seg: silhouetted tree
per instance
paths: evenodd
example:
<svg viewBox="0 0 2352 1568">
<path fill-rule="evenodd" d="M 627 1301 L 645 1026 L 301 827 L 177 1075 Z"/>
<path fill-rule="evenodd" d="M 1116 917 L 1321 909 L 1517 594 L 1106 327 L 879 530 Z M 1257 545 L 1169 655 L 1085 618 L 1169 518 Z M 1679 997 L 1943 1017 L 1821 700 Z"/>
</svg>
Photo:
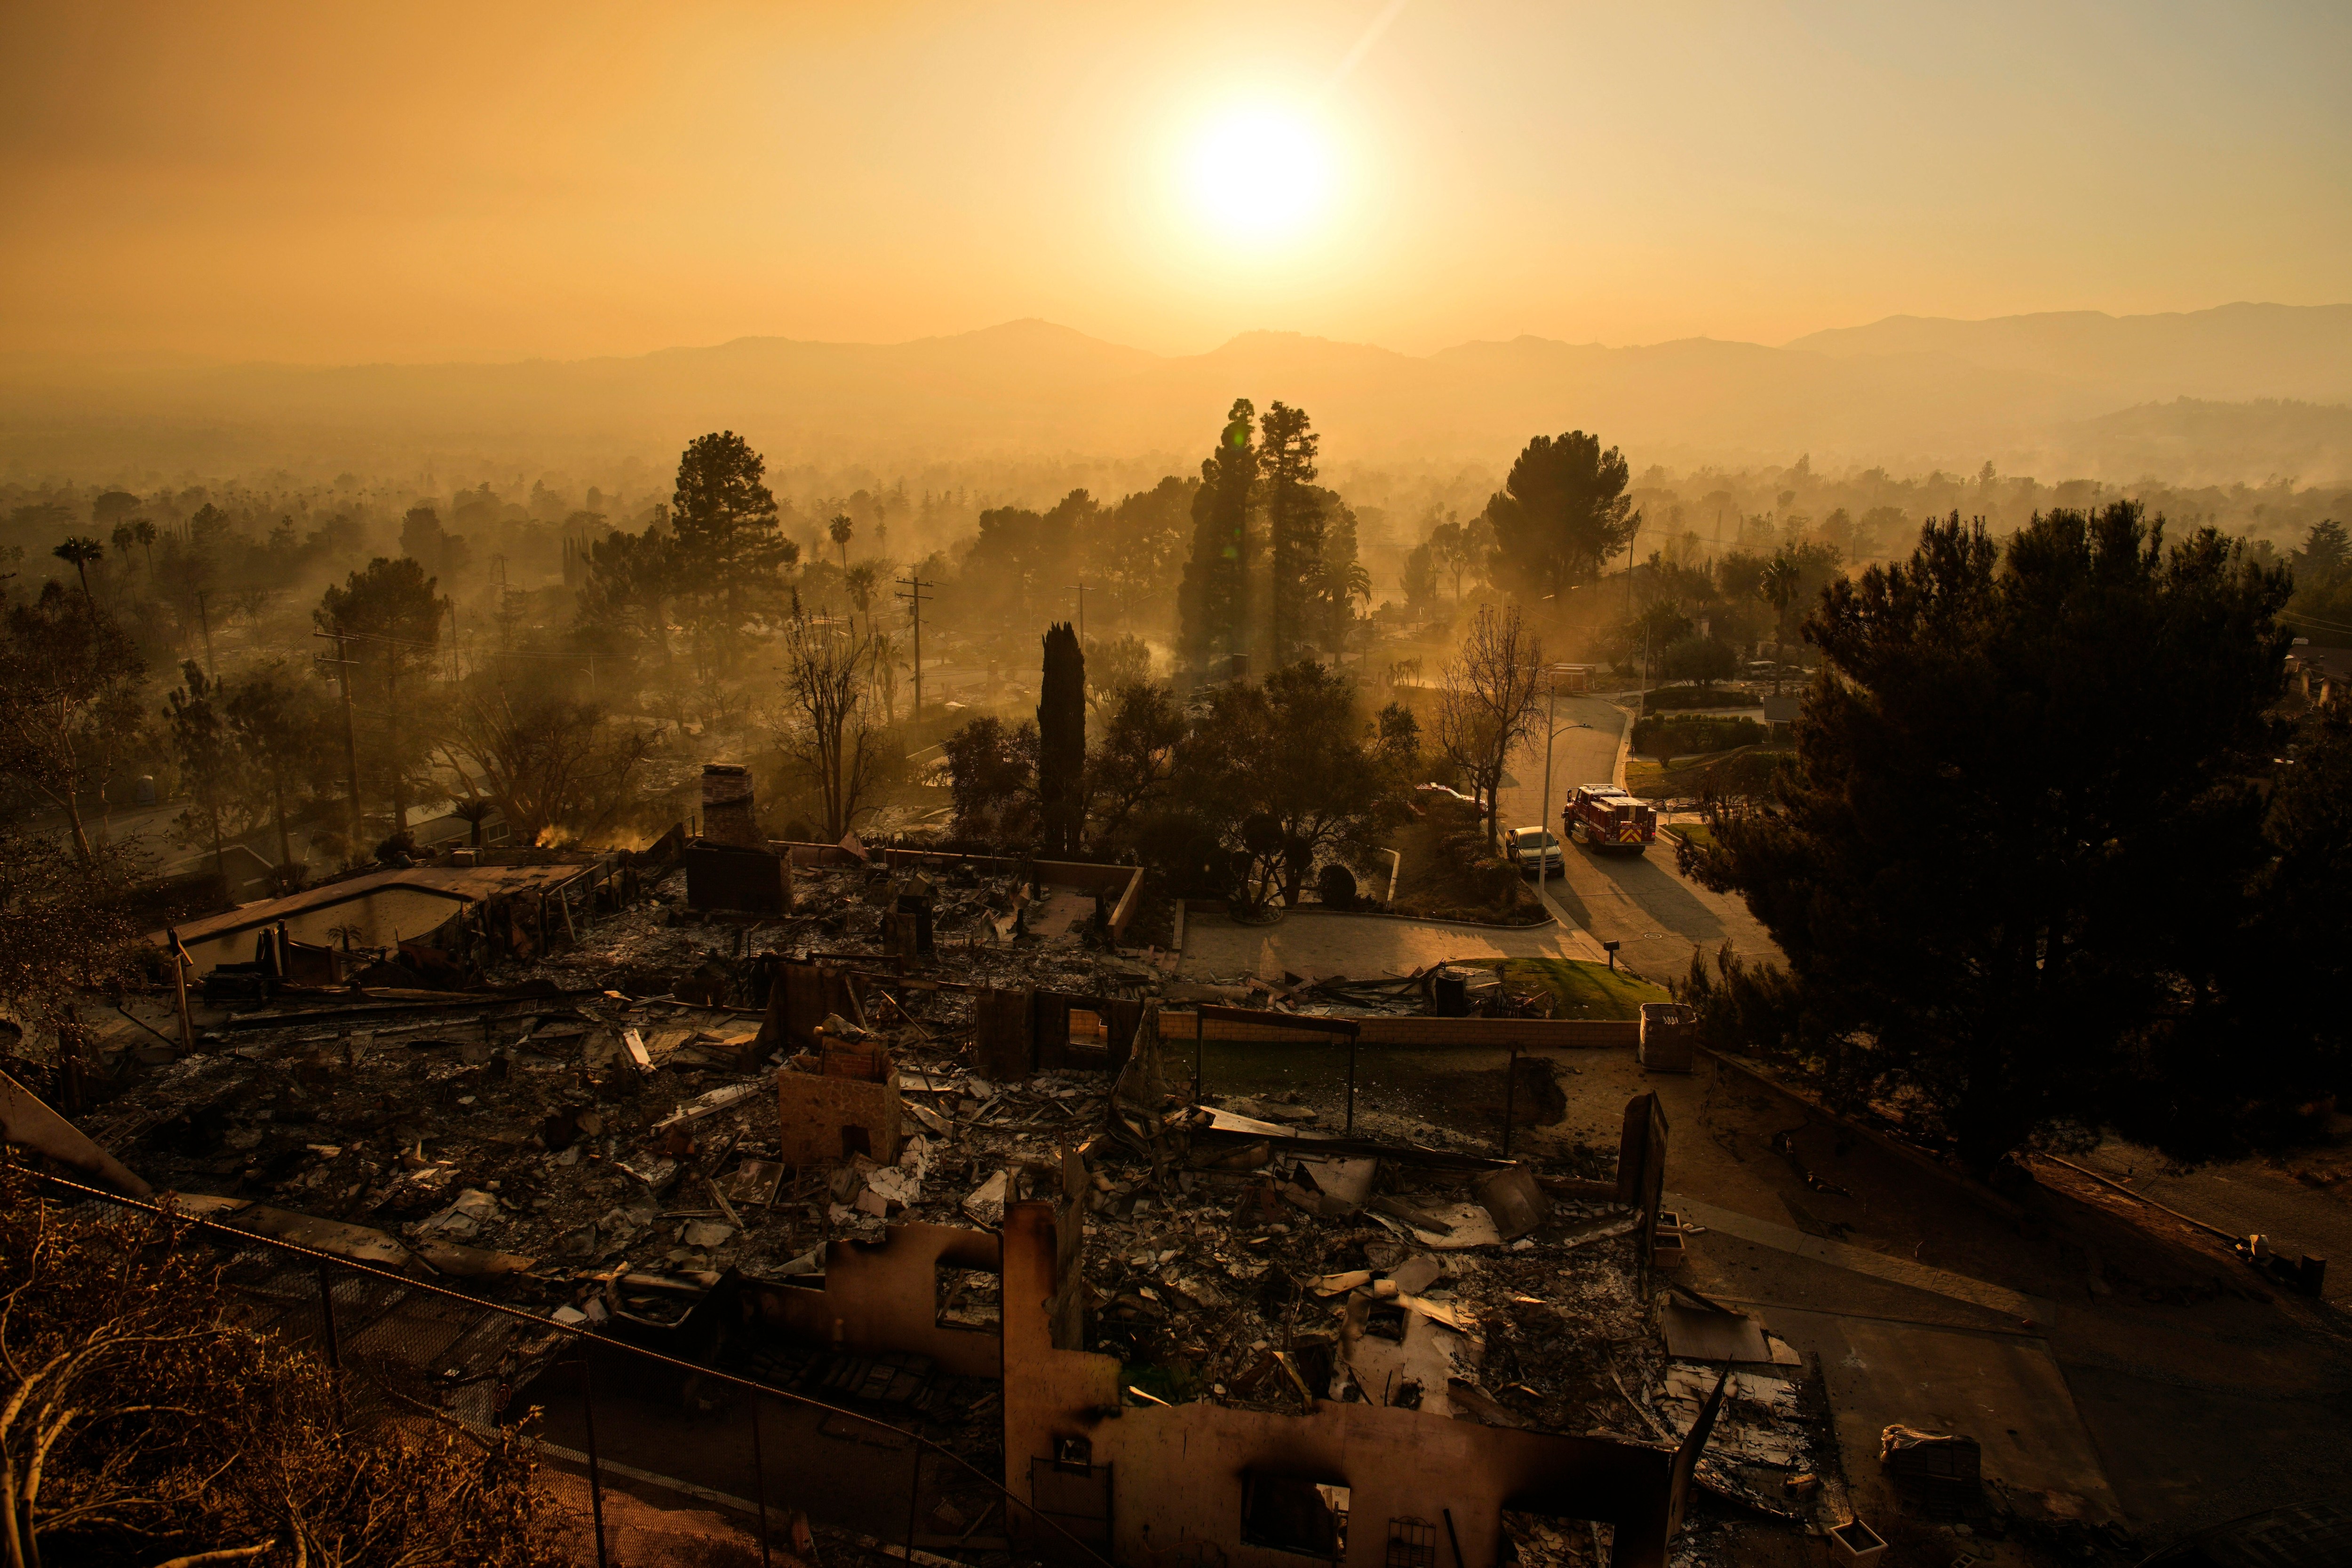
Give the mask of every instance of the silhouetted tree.
<svg viewBox="0 0 2352 1568">
<path fill-rule="evenodd" d="M 151 592 L 154 584 L 153 547 L 158 536 L 157 531 L 152 521 L 142 517 L 131 519 L 128 525 L 132 541 L 141 546 L 149 570 Z"/>
<path fill-rule="evenodd" d="M 1536 722 L 1542 662 L 1541 642 L 1526 625 L 1516 604 L 1501 609 L 1481 605 L 1456 656 L 1444 670 L 1436 730 L 1437 743 L 1446 757 L 1470 780 L 1483 800 L 1489 837 L 1495 833 L 1498 807 L 1496 795 L 1512 748 L 1529 734 Z"/>
<path fill-rule="evenodd" d="M 746 613 L 772 595 L 780 569 L 798 560 L 798 546 L 782 534 L 776 501 L 764 483 L 764 459 L 741 437 L 726 430 L 696 437 L 680 456 L 670 519 L 678 571 L 677 583 L 705 605 L 699 649 L 706 677 L 734 657 Z"/>
<path fill-rule="evenodd" d="M 136 494 L 120 489 L 111 489 L 100 494 L 91 502 L 92 523 L 102 530 L 118 524 L 140 509 L 141 503 Z"/>
<path fill-rule="evenodd" d="M 1083 831 L 1086 794 L 1086 689 L 1085 658 L 1073 626 L 1066 623 L 1052 626 L 1044 638 L 1040 700 L 1036 711 L 1038 732 L 1038 777 L 1043 854 L 1067 858 L 1077 852 Z"/>
<path fill-rule="evenodd" d="M 8 608 L 5 642 L 0 644 L 0 771 L 35 790 L 66 816 L 78 860 L 87 868 L 95 861 L 81 811 L 84 796 L 95 790 L 100 801 L 115 753 L 140 723 L 139 681 L 144 666 L 119 625 L 88 599 L 76 605 L 61 584 L 50 582 L 35 600 Z"/>
<path fill-rule="evenodd" d="M 84 857 L 52 833 L 0 826 L 0 1005 L 14 1021 L 42 1024 L 59 1058 L 85 1047 L 79 1008 L 96 992 L 134 979 L 143 943 L 133 866 L 120 846 L 100 845 Z M 17 1054 L 49 1067 L 38 1044 L 42 1031 L 31 1029 L 12 1047 Z"/>
<path fill-rule="evenodd" d="M 1306 635 L 1335 661 L 1340 658 L 1359 623 L 1356 604 L 1360 600 L 1369 605 L 1372 589 L 1371 577 L 1359 557 L 1358 523 L 1354 511 L 1332 491 L 1314 490 L 1321 521 L 1317 556 L 1308 572 Z"/>
<path fill-rule="evenodd" d="M 1110 694 L 1107 717 L 1101 728 L 1099 743 L 1089 760 L 1087 778 L 1098 839 L 1118 841 L 1136 814 L 1167 796 L 1173 776 L 1175 750 L 1185 732 L 1185 715 L 1168 687 L 1141 679 L 1120 683 Z"/>
<path fill-rule="evenodd" d="M 2178 1119 L 2168 1149 L 2184 1157 L 2228 1154 L 2326 1135 L 2324 1107 L 2352 1101 L 2352 1028 L 2342 1007 L 2313 1001 L 2342 996 L 2352 984 L 2352 953 L 2341 938 L 2344 889 L 2352 886 L 2352 716 L 2340 704 L 2306 712 L 2273 784 L 2265 830 L 2271 858 L 2255 881 L 2249 919 L 2236 933 L 2217 926 L 2213 934 L 2236 947 L 2236 970 L 2249 981 L 2237 994 L 2245 1006 L 2239 1050 L 2176 1053 L 2143 1078 L 2145 1093 L 2201 1112 Z M 2135 1115 L 2161 1120 L 2162 1100 Z"/>
<path fill-rule="evenodd" d="M 202 668 L 193 659 L 183 664 L 183 685 L 169 693 L 165 710 L 173 755 L 194 803 L 184 826 L 207 827 L 225 891 L 228 888 L 222 828 L 222 816 L 235 763 L 233 743 L 220 706 L 218 683 L 208 681 Z"/>
<path fill-rule="evenodd" d="M 1202 464 L 1202 484 L 1192 498 L 1192 546 L 1179 591 L 1180 656 L 1187 670 L 1205 674 L 1224 657 L 1246 650 L 1247 573 L 1250 563 L 1249 516 L 1256 488 L 1260 455 L 1254 442 L 1255 408 L 1246 398 L 1234 401 L 1215 453 Z"/>
<path fill-rule="evenodd" d="M 639 534 L 616 530 L 590 544 L 576 603 L 573 630 L 579 639 L 601 654 L 627 658 L 653 651 L 666 665 L 670 658 L 667 603 L 676 589 L 676 561 L 667 532 L 654 524 Z"/>
<path fill-rule="evenodd" d="M 1174 605 L 1165 589 L 1179 575 L 1190 531 L 1191 507 L 1200 481 L 1189 477 L 1168 476 L 1150 489 L 1132 493 L 1087 523 L 1076 544 L 1082 582 L 1103 584 L 1118 619 L 1174 629 Z"/>
<path fill-rule="evenodd" d="M 1715 813 L 1715 847 L 1693 854 L 1693 871 L 1714 887 L 1738 890 L 1788 957 L 1781 1038 L 1821 1067 L 1833 1093 L 1848 1101 L 1899 1094 L 1907 1123 L 1981 1173 L 2041 1130 L 2113 1119 L 2135 1138 L 2192 1142 L 2210 1107 L 2185 1089 L 2242 1079 L 2231 1053 L 2270 1051 L 2239 1033 L 2252 992 L 2274 982 L 2224 934 L 2242 923 L 2252 882 L 2268 860 L 2261 784 L 2281 739 L 2265 710 L 2279 697 L 2287 637 L 2275 622 L 2290 583 L 2210 528 L 2167 551 L 2135 503 L 2117 503 L 2093 516 L 2063 510 L 2037 518 L 2001 547 L 1978 524 L 1929 524 L 1909 561 L 1832 583 L 1804 628 L 1827 665 L 1806 696 L 1794 761 L 1761 811 Z"/>
<path fill-rule="evenodd" d="M 1188 803 L 1216 829 L 1234 864 L 1246 868 L 1240 878 L 1244 900 L 1261 907 L 1278 895 L 1286 907 L 1295 907 L 1318 861 L 1329 857 L 1349 864 L 1366 863 L 1383 831 L 1393 824 L 1396 803 L 1372 745 L 1372 731 L 1357 709 L 1352 684 L 1318 662 L 1304 660 L 1268 673 L 1262 682 L 1222 682 L 1205 688 L 1195 701 L 1186 736 L 1177 749 L 1177 769 Z"/>
<path fill-rule="evenodd" d="M 1310 633 L 1310 610 L 1318 584 L 1324 524 L 1321 497 L 1314 487 L 1318 438 L 1305 412 L 1276 400 L 1260 423 L 1260 492 L 1265 518 L 1271 574 L 1265 632 L 1267 668 L 1277 668 L 1290 662 L 1296 647 Z"/>
<path fill-rule="evenodd" d="M 608 827 L 627 804 L 634 774 L 654 748 L 655 733 L 612 721 L 601 703 L 557 689 L 524 687 L 488 671 L 469 679 L 455 708 L 439 749 L 467 797 L 495 804 L 517 846 L 535 847 L 557 827 L 592 836 Z"/>
<path fill-rule="evenodd" d="M 827 837 L 837 841 L 847 834 L 867 792 L 877 783 L 883 758 L 883 732 L 871 706 L 870 645 L 821 619 L 801 615 L 787 619 L 783 631 L 786 705 L 769 726 L 781 752 L 814 783 L 825 809 Z"/>
<path fill-rule="evenodd" d="M 291 868 L 292 860 L 287 799 L 307 782 L 330 773 L 333 751 L 328 717 L 315 689 L 287 678 L 274 666 L 231 683 L 221 707 L 239 760 L 266 784 L 278 839 L 280 868 Z"/>
<path fill-rule="evenodd" d="M 1530 440 L 1511 467 L 1504 489 L 1489 499 L 1483 518 L 1493 530 L 1495 567 L 1543 592 L 1557 596 L 1575 582 L 1595 576 L 1601 563 L 1628 542 L 1637 520 L 1626 493 L 1629 467 L 1617 448 L 1601 449 L 1598 437 L 1574 430 L 1558 437 L 1538 436 Z"/>
<path fill-rule="evenodd" d="M 874 562 L 866 561 L 845 572 L 845 587 L 856 610 L 867 617 L 866 631 L 868 636 L 873 635 L 874 629 L 871 613 L 872 601 L 877 582 L 877 573 Z"/>
<path fill-rule="evenodd" d="M 421 563 L 426 572 L 437 577 L 457 575 L 470 563 L 471 553 L 464 538 L 445 531 L 436 510 L 432 506 L 420 506 L 410 509 L 404 515 L 399 539 L 403 553 Z"/>
<path fill-rule="evenodd" d="M 436 595 L 436 582 L 417 560 L 377 557 L 362 571 L 351 574 L 344 587 L 329 586 L 312 617 L 320 629 L 346 637 L 346 656 L 382 686 L 381 706 L 368 729 L 378 741 L 379 764 L 387 774 L 394 837 L 405 833 L 410 777 L 421 767 L 425 752 L 426 729 L 408 709 L 423 707 L 422 684 L 436 660 L 441 623 L 448 603 Z"/>
<path fill-rule="evenodd" d="M 1773 609 L 1776 651 L 1784 640 L 1789 610 L 1797 599 L 1800 574 L 1795 560 L 1784 550 L 1767 562 L 1759 575 L 1758 594 Z"/>
<path fill-rule="evenodd" d="M 2303 547 L 2296 553 L 2296 565 L 2324 572 L 2332 571 L 2344 565 L 2348 554 L 2352 554 L 2352 539 L 2341 522 L 2328 518 L 2311 526 Z"/>
<path fill-rule="evenodd" d="M 1091 639 L 1087 647 L 1088 707 L 1099 713 L 1115 703 L 1118 694 L 1133 684 L 1150 682 L 1153 658 L 1149 645 L 1140 637 L 1128 633 L 1118 637 Z"/>
<path fill-rule="evenodd" d="M 1666 647 L 1660 658 L 1661 672 L 1670 680 L 1694 683 L 1704 689 L 1719 680 L 1731 679 L 1738 669 L 1737 653 L 1730 646 L 1714 637 L 1691 636 L 1681 638 Z"/>
<path fill-rule="evenodd" d="M 103 557 L 103 547 L 99 540 L 84 536 L 70 536 L 51 552 L 56 558 L 75 565 L 85 599 L 92 603 L 88 574 L 88 564 Z"/>
<path fill-rule="evenodd" d="M 2290 606 L 2298 630 L 2305 633 L 2316 643 L 2340 645 L 2352 640 L 2344 628 L 2352 625 L 2352 538 L 2341 523 L 2330 518 L 2311 526 L 2303 546 L 2289 557 L 2294 574 L 2295 594 Z"/>
<path fill-rule="evenodd" d="M 1628 658 L 1640 663 L 1646 679 L 1649 667 L 1664 650 L 1692 634 L 1694 623 L 1673 601 L 1661 598 L 1647 604 L 1626 626 Z"/>
<path fill-rule="evenodd" d="M 1438 595 L 1438 578 L 1434 550 L 1431 542 L 1425 540 L 1408 553 L 1401 582 L 1408 604 L 1417 610 L 1425 609 L 1435 602 Z"/>
<path fill-rule="evenodd" d="M 957 835 L 1022 847 L 1033 842 L 1036 826 L 1036 780 L 1039 735 L 1033 721 L 1011 726 L 992 715 L 968 721 L 943 742 Z"/>
</svg>

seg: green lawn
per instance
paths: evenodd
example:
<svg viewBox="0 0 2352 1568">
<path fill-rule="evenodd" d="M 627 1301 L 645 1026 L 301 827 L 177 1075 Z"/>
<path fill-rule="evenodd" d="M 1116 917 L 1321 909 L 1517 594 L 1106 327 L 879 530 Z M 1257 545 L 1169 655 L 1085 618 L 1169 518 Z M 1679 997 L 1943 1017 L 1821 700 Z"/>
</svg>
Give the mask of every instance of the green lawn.
<svg viewBox="0 0 2352 1568">
<path fill-rule="evenodd" d="M 1711 847 L 1715 842 L 1711 827 L 1704 823 L 1675 823 L 1667 825 L 1662 830 L 1668 834 L 1685 839 L 1702 848 Z"/>
<path fill-rule="evenodd" d="M 1587 1020 L 1636 1020 L 1641 1004 L 1672 1000 L 1666 990 L 1597 962 L 1532 957 L 1503 959 L 1496 965 L 1508 990 L 1526 990 L 1539 985 L 1552 993 L 1557 1018 Z"/>
</svg>

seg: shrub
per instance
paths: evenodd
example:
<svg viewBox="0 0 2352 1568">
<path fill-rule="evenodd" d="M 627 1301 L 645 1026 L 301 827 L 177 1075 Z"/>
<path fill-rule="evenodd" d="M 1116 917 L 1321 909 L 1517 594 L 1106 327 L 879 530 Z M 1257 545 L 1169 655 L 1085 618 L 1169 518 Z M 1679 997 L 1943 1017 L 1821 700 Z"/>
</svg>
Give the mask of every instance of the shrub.
<svg viewBox="0 0 2352 1568">
<path fill-rule="evenodd" d="M 334 1373 L 283 1340 L 246 1324 L 214 1258 L 184 1224 L 142 1214 L 51 1205 L 21 1165 L 0 1164 L 0 1361 L 10 1368 L 20 1418 L 0 1455 L 15 1508 L 0 1515 L 7 1561 L 138 1564 L 173 1558 L 264 1564 L 462 1563 L 489 1568 L 562 1568 L 551 1495 L 533 1481 L 534 1447 L 513 1427 L 473 1430 L 442 1418 L 372 1425 L 355 1415 Z"/>
<path fill-rule="evenodd" d="M 1696 682 L 1703 689 L 1717 681 L 1731 679 L 1738 668 L 1737 652 L 1727 644 L 1715 637 L 1688 637 L 1675 642 L 1664 649 L 1661 661 L 1664 671 L 1673 680 Z"/>
<path fill-rule="evenodd" d="M 1668 757 L 1720 752 L 1763 742 L 1769 736 L 1766 728 L 1751 719 L 1685 715 L 1669 718 L 1646 717 L 1636 723 L 1633 732 L 1633 750 L 1650 757 Z"/>
<path fill-rule="evenodd" d="M 1643 703 L 1644 712 L 1654 713 L 1670 709 L 1696 708 L 1730 708 L 1754 706 L 1757 700 L 1753 693 L 1714 689 L 1692 685 L 1675 685 L 1656 689 L 1646 695 Z"/>
</svg>

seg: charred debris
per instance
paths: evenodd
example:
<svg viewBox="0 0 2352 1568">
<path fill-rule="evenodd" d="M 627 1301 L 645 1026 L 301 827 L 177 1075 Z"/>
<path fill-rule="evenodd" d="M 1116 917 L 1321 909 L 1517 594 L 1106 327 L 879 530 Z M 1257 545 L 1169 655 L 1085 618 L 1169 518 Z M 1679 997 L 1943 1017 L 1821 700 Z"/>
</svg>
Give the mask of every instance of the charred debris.
<svg viewBox="0 0 2352 1568">
<path fill-rule="evenodd" d="M 1811 1524 L 1836 1464 L 1816 1381 L 1756 1319 L 1675 1285 L 1684 1228 L 1661 1208 L 1667 1130 L 1650 1096 L 1627 1107 L 1623 1142 L 1550 1167 L 1375 1131 L 1340 1131 L 1292 1105 L 1195 1095 L 1186 1052 L 1212 1016 L 1330 1031 L 1477 1010 L 1466 977 L 1180 987 L 1171 954 L 1121 944 L 1139 912 L 1141 875 L 1130 868 L 696 837 L 677 831 L 648 851 L 603 856 L 534 851 L 389 869 L 341 899 L 329 887 L 159 940 L 169 950 L 242 937 L 254 954 L 196 973 L 185 1003 L 87 1008 L 113 1059 L 74 1123 L 141 1180 L 213 1217 L 798 1387 L 923 1418 L 944 1379 L 1007 1375 L 999 1233 L 1018 1205 L 1053 1200 L 1083 1228 L 1057 1347 L 1117 1358 L 1119 1404 L 1138 1409 L 1205 1405 L 1304 1417 L 1328 1401 L 1667 1450 L 1697 1434 L 1696 1486 L 1731 1513 Z M 879 1310 L 823 1333 L 845 1275 L 910 1236 L 933 1238 L 896 1344 Z M 394 892 L 448 903 L 440 924 L 363 953 L 319 937 L 373 917 L 338 908 Z M 1001 1454 L 991 1399 L 964 1399 L 960 1448 Z M 1522 1554 L 1569 1561 L 1529 1524 L 1513 1534 Z M 523 1389 L 534 1372 L 509 1353 L 499 1387 Z M 1728 1363 L 1721 1417 L 1701 1416 Z M 1027 1459 L 1003 1453 L 1009 1486 Z"/>
</svg>

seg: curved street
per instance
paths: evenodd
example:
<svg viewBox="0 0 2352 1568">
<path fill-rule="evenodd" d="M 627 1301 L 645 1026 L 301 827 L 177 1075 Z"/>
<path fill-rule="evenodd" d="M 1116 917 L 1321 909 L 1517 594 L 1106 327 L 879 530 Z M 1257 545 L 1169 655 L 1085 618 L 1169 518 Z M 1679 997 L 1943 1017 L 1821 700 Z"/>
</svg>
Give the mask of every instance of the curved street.
<svg viewBox="0 0 2352 1568">
<path fill-rule="evenodd" d="M 1601 942 L 1620 942 L 1619 963 L 1660 984 L 1685 973 L 1695 949 L 1712 956 L 1727 939 L 1743 959 L 1779 961 L 1779 950 L 1739 898 L 1706 889 L 1675 870 L 1674 845 L 1662 833 L 1658 842 L 1641 857 L 1602 856 L 1572 844 L 1566 848 L 1564 875 L 1556 874 L 1546 886 L 1556 915 Z M 1631 709 L 1600 698 L 1561 696 L 1554 713 L 1549 807 L 1543 803 L 1544 763 L 1540 710 L 1536 738 L 1514 755 L 1500 797 L 1506 829 L 1543 822 L 1558 833 L 1559 805 L 1577 784 L 1616 781 L 1622 738 L 1631 719 Z"/>
</svg>

